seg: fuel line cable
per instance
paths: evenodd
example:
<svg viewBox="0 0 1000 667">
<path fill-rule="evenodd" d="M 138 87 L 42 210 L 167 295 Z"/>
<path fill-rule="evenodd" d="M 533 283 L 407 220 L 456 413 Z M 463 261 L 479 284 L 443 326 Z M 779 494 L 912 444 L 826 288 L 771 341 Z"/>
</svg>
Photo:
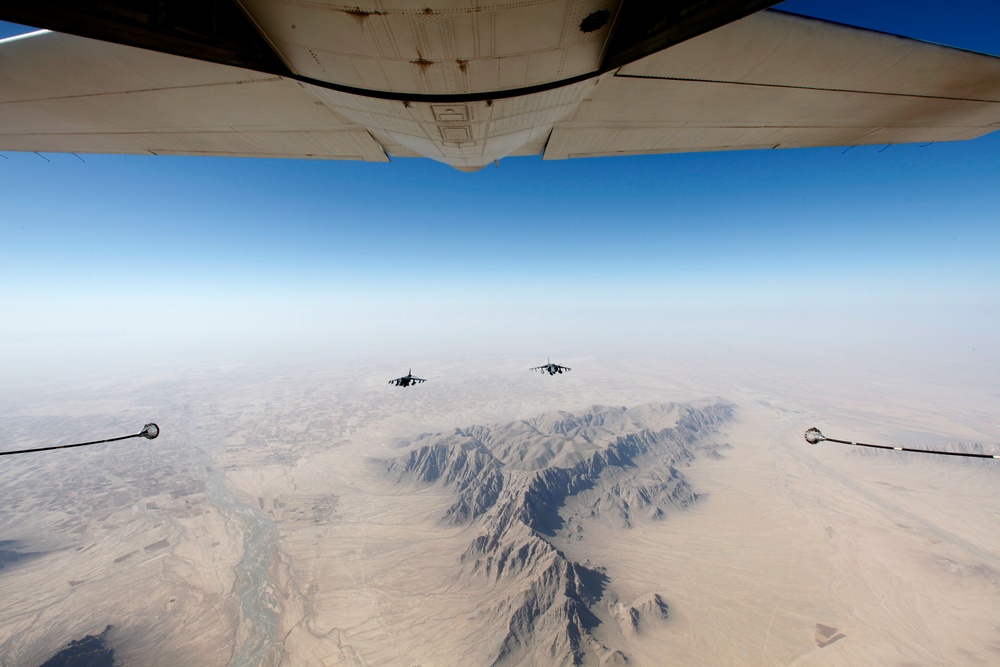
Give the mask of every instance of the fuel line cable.
<svg viewBox="0 0 1000 667">
<path fill-rule="evenodd" d="M 919 449 L 896 446 L 879 445 L 841 440 L 824 436 L 818 428 L 812 427 L 807 430 L 804 435 L 806 441 L 810 444 L 814 445 L 820 442 L 825 441 L 833 442 L 853 446 L 898 451 L 921 453 L 938 455 L 974 458 L 1000 459 L 1000 455 L 948 451 Z"/>
<path fill-rule="evenodd" d="M 140 432 L 135 434 L 107 439 L 74 444 L 62 445 L 38 448 L 6 451 L 0 451 L 0 456 L 7 455 L 28 453 L 70 448 L 86 446 L 112 442 L 141 437 L 152 440 L 158 437 L 160 431 L 158 426 L 154 423 L 147 423 Z"/>
</svg>

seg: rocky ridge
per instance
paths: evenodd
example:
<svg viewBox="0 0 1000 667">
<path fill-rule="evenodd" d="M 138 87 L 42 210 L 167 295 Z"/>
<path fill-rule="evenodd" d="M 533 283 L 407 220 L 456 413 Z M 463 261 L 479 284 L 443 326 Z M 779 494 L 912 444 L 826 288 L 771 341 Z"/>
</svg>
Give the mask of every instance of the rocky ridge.
<svg viewBox="0 0 1000 667">
<path fill-rule="evenodd" d="M 700 499 L 680 469 L 699 456 L 719 457 L 723 447 L 709 439 L 733 414 L 733 406 L 722 401 L 703 405 L 651 404 L 633 408 L 594 406 L 578 415 L 560 411 L 499 425 L 466 427 L 451 434 L 424 434 L 415 440 L 408 455 L 382 462 L 383 470 L 401 483 L 440 485 L 453 491 L 457 498 L 440 519 L 450 525 L 467 525 L 476 534 L 460 558 L 463 576 L 484 578 L 505 592 L 490 613 L 505 626 L 498 632 L 492 665 L 520 664 L 542 661 L 548 664 L 628 664 L 627 655 L 598 641 L 591 631 L 600 623 L 595 613 L 604 611 L 617 620 L 623 636 L 637 635 L 648 622 L 665 622 L 668 606 L 659 593 L 650 593 L 626 606 L 605 593 L 611 583 L 601 569 L 574 562 L 555 546 L 555 539 L 581 535 L 585 520 L 609 521 L 625 529 L 636 520 L 659 519 Z"/>
</svg>

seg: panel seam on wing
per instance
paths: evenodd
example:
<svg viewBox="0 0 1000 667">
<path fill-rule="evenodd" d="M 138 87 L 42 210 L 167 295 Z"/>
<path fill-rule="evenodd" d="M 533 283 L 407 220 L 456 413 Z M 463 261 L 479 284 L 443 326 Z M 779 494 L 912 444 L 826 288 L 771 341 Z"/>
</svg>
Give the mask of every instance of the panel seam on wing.
<svg viewBox="0 0 1000 667">
<path fill-rule="evenodd" d="M 950 101 L 961 101 L 983 103 L 1000 103 L 1000 99 L 971 98 L 912 93 L 872 91 L 868 90 L 832 88 L 770 83 L 736 81 L 649 75 L 625 74 L 617 72 L 613 76 L 617 78 L 624 78 L 688 82 L 775 88 L 799 90 L 808 90 L 820 92 L 831 92 L 929 99 L 934 99 Z"/>
<path fill-rule="evenodd" d="M 0 104 L 11 104 L 44 101 L 76 99 L 106 96 L 155 92 L 175 90 L 183 90 L 254 83 L 263 83 L 287 80 L 285 77 L 275 76 L 265 78 L 243 79 L 245 80 L 215 82 L 196 84 L 180 85 L 120 90 L 101 92 L 84 93 L 71 95 L 35 97 L 0 101 Z"/>
</svg>

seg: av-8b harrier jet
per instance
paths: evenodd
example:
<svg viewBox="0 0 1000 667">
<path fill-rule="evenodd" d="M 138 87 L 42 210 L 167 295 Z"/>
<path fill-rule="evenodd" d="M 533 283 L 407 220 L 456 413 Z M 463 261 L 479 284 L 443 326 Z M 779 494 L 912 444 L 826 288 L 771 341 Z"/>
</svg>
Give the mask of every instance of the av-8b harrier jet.
<svg viewBox="0 0 1000 667">
<path fill-rule="evenodd" d="M 550 375 L 561 374 L 565 371 L 567 372 L 571 370 L 569 367 L 562 366 L 557 364 L 553 364 L 549 359 L 546 364 L 541 366 L 530 368 L 531 371 L 538 371 L 544 374 L 544 373 L 548 372 Z"/>
<path fill-rule="evenodd" d="M 417 378 L 412 375 L 412 369 L 409 369 L 407 375 L 402 377 L 391 380 L 388 382 L 394 386 L 407 387 L 412 384 L 416 384 L 426 382 L 426 379 Z"/>
</svg>

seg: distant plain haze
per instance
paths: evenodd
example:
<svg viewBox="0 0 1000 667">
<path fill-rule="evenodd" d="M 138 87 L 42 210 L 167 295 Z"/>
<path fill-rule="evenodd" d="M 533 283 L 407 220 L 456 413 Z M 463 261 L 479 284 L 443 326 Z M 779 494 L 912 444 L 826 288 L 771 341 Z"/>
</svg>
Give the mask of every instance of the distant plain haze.
<svg viewBox="0 0 1000 667">
<path fill-rule="evenodd" d="M 517 157 L 470 175 L 427 160 L 399 159 L 384 165 L 316 161 L 5 153 L 0 163 L 0 194 L 5 207 L 0 229 L 0 367 L 11 382 L 68 377 L 77 370 L 137 371 L 146 365 L 211 364 L 255 358 L 271 361 L 369 357 L 404 361 L 448 354 L 524 354 L 528 366 L 562 355 L 654 354 L 673 345 L 694 345 L 710 355 L 740 349 L 839 355 L 843 360 L 888 359 L 902 366 L 937 362 L 938 372 L 989 374 L 999 361 L 994 340 L 1000 324 L 1000 133 L 976 140 L 947 144 L 741 152 L 551 161 Z M 980 51 L 1000 53 L 999 10 L 971 2 L 951 3 L 945 15 L 906 3 L 814 2 L 803 0 L 781 4 L 782 9 Z M 1 36 L 22 30 L 5 24 Z"/>
</svg>

